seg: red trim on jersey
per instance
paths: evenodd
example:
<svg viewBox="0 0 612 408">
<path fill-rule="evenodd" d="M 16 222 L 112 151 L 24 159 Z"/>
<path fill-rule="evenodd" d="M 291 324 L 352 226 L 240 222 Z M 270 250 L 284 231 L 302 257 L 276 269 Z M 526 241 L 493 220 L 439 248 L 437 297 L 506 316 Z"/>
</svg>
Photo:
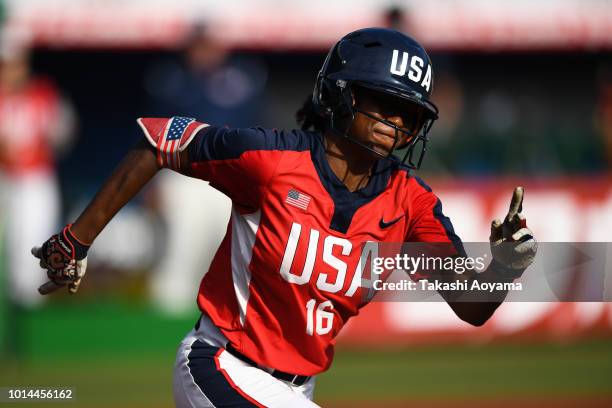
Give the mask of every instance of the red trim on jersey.
<svg viewBox="0 0 612 408">
<path fill-rule="evenodd" d="M 221 347 L 214 357 L 214 360 L 218 371 L 220 371 L 223 375 L 232 388 L 233 388 L 246 399 L 250 402 L 258 407 L 267 408 L 260 403 L 244 392 L 241 388 L 236 385 L 224 369 L 220 367 L 219 356 L 225 349 Z"/>
</svg>

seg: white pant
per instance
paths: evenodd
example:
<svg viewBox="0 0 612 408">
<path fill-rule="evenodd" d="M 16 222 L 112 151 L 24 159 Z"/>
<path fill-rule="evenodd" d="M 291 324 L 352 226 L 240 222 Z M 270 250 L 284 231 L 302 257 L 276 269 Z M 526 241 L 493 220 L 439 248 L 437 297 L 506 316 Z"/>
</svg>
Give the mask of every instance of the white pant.
<svg viewBox="0 0 612 408">
<path fill-rule="evenodd" d="M 15 302 L 25 306 L 33 307 L 41 303 L 45 298 L 38 293 L 37 288 L 48 280 L 45 271 L 40 268 L 38 260 L 33 257 L 30 251 L 33 246 L 39 246 L 53 234 L 58 232 L 59 227 L 58 223 L 60 202 L 58 185 L 55 176 L 50 173 L 42 172 L 19 177 L 0 180 L 0 212 L 7 215 L 5 235 L 7 243 L 7 249 L 10 295 Z"/>
<path fill-rule="evenodd" d="M 223 348 L 225 344 L 224 337 L 206 316 L 202 317 L 198 331 L 192 330 L 181 343 L 177 355 L 174 371 L 173 386 L 176 408 L 235 407 L 272 407 L 311 408 L 319 406 L 311 401 L 314 391 L 315 379 L 313 377 L 300 387 L 278 379 L 261 369 L 253 366 L 232 355 Z"/>
<path fill-rule="evenodd" d="M 202 276 L 209 266 L 227 228 L 231 207 L 231 200 L 204 181 L 188 177 L 166 170 L 157 175 L 155 181 L 159 191 L 162 215 L 167 224 L 167 244 L 161 260 L 154 270 L 150 282 L 151 296 L 156 306 L 166 313 L 181 314 L 192 310 Z"/>
</svg>

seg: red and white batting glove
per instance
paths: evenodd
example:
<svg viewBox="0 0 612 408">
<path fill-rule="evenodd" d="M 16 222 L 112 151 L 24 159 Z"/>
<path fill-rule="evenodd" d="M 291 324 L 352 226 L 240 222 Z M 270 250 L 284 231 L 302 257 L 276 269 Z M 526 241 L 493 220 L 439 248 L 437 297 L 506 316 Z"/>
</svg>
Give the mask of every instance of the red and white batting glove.
<svg viewBox="0 0 612 408">
<path fill-rule="evenodd" d="M 53 236 L 40 247 L 34 247 L 31 251 L 34 256 L 39 259 L 41 268 L 46 269 L 49 281 L 39 287 L 38 291 L 43 295 L 50 293 L 64 286 L 68 285 L 69 293 L 73 294 L 76 293 L 85 274 L 87 265 L 87 252 L 90 246 L 78 240 L 72 233 L 70 229 L 72 224 L 68 224 L 61 232 Z"/>
<path fill-rule="evenodd" d="M 494 263 L 497 271 L 510 278 L 519 278 L 523 273 L 527 267 L 531 265 L 537 253 L 538 245 L 531 230 L 526 226 L 526 218 L 521 214 L 524 191 L 522 187 L 516 187 L 511 200 L 509 211 L 503 223 L 498 218 L 492 221 L 491 228 L 490 245 Z"/>
</svg>

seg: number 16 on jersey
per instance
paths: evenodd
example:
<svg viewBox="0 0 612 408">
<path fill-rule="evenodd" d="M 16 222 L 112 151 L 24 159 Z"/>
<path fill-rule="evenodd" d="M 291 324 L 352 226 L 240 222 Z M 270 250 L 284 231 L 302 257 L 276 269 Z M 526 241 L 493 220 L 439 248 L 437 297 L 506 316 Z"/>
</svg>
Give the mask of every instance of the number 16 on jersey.
<svg viewBox="0 0 612 408">
<path fill-rule="evenodd" d="M 333 320 L 334 316 L 333 312 L 324 309 L 333 310 L 333 303 L 329 300 L 322 302 L 316 305 L 316 299 L 310 299 L 306 304 L 307 317 L 306 332 L 309 335 L 314 335 L 316 329 L 316 334 L 321 335 L 329 333 L 333 326 Z"/>
</svg>

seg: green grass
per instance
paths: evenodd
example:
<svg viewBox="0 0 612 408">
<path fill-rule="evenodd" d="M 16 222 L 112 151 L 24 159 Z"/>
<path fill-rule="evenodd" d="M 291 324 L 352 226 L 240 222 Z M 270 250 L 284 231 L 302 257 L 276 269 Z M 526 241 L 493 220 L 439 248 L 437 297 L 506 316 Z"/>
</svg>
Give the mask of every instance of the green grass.
<svg viewBox="0 0 612 408">
<path fill-rule="evenodd" d="M 130 303 L 111 299 L 89 303 L 84 303 L 74 297 L 60 304 L 48 305 L 34 312 L 26 312 L 19 318 L 21 329 L 20 342 L 23 355 L 32 358 L 59 357 L 65 355 L 87 355 L 93 353 L 118 357 L 124 355 L 166 353 L 177 348 L 180 341 L 194 325 L 200 313 L 195 312 L 180 318 L 167 317 L 155 312 L 150 306 L 137 302 Z"/>
<path fill-rule="evenodd" d="M 8 287 L 6 247 L 5 232 L 5 218 L 2 212 L 0 212 L 0 357 L 4 355 L 8 352 L 8 325 L 6 324 L 8 321 Z M 2 0 L 0 0 L 0 13 L 1 15 L 2 4 Z"/>
<path fill-rule="evenodd" d="M 324 401 L 369 400 L 406 401 L 412 398 L 423 399 L 433 398 L 447 399 L 483 397 L 509 397 L 541 395 L 599 395 L 612 393 L 612 341 L 594 341 L 568 345 L 493 345 L 476 347 L 456 346 L 416 347 L 402 351 L 372 351 L 346 350 L 338 354 L 330 371 L 320 376 L 317 388 L 317 397 Z"/>
<path fill-rule="evenodd" d="M 562 396 L 574 397 L 604 395 L 610 396 L 612 380 L 612 340 L 586 341 L 564 345 L 540 344 L 515 344 L 472 346 L 412 346 L 403 350 L 364 350 L 343 348 L 340 344 L 332 369 L 317 379 L 316 401 L 324 406 L 357 403 L 379 405 L 384 402 L 443 400 L 468 400 L 477 397 L 505 400 L 519 397 Z M 0 366 L 0 387 L 17 386 L 67 386 L 75 389 L 76 402 L 51 406 L 86 407 L 147 407 L 152 408 L 172 406 L 171 382 L 173 361 L 178 343 L 193 324 L 196 314 L 179 319 L 164 317 L 153 312 L 147 305 L 112 301 L 88 304 L 72 299 L 61 304 L 49 304 L 45 309 L 20 315 L 20 355 L 2 359 Z M 24 408 L 42 404 L 18 404 Z"/>
<path fill-rule="evenodd" d="M 17 386 L 66 386 L 75 389 L 76 400 L 66 406 L 75 407 L 159 407 L 172 406 L 172 369 L 176 350 L 180 341 L 195 323 L 198 313 L 180 318 L 165 317 L 155 312 L 146 304 L 113 300 L 98 301 L 89 303 L 73 298 L 66 298 L 61 303 L 48 305 L 38 311 L 22 312 L 18 318 L 19 333 L 14 333 L 19 339 L 18 353 L 2 362 L 0 369 L 0 387 Z"/>
<path fill-rule="evenodd" d="M 69 387 L 75 391 L 75 401 L 59 405 L 73 407 L 161 407 L 172 406 L 172 370 L 174 355 L 143 355 L 118 357 L 107 355 L 85 355 L 76 353 L 73 357 L 65 356 L 60 359 L 50 358 L 24 362 L 11 362 L 0 369 L 0 387 L 26 386 L 33 387 Z M 18 405 L 25 408 L 28 404 Z M 41 404 L 29 404 L 34 407 Z"/>
</svg>

